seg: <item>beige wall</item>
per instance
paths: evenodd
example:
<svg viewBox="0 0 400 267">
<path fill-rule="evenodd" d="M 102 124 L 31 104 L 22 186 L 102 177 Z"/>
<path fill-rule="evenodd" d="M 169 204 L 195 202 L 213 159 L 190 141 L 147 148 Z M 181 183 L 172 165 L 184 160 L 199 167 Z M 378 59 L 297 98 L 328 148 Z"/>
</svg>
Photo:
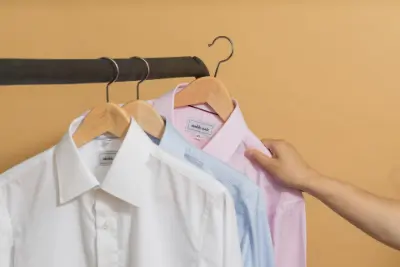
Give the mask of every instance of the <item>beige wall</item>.
<svg viewBox="0 0 400 267">
<path fill-rule="evenodd" d="M 232 61 L 222 67 L 219 76 L 239 101 L 251 128 L 261 137 L 277 137 L 287 139 L 294 143 L 309 161 L 321 171 L 336 176 L 379 194 L 393 197 L 400 194 L 400 52 L 400 5 L 388 4 L 381 1 L 340 4 L 336 1 L 305 1 L 295 5 L 283 1 L 197 1 L 192 4 L 179 0 L 163 1 L 71 1 L 67 4 L 57 4 L 53 1 L 23 1 L 1 0 L 0 5 L 0 57 L 51 58 L 69 58 L 128 57 L 133 56 L 152 57 L 194 55 L 201 57 L 213 70 L 217 60 L 230 51 L 223 41 L 210 50 L 206 44 L 216 36 L 222 34 L 230 36 L 236 44 L 236 53 Z M 93 85 L 0 87 L 0 173 L 14 165 L 56 143 L 71 120 L 84 110 L 104 101 L 104 86 L 100 84 Z M 308 227 L 308 267 L 399 267 L 400 253 L 380 245 L 334 214 L 317 201 L 307 197 Z M 143 98 L 153 98 L 170 89 L 181 80 L 147 81 L 142 86 Z M 134 98 L 135 82 L 115 85 L 110 92 L 113 102 L 123 102 Z"/>
</svg>

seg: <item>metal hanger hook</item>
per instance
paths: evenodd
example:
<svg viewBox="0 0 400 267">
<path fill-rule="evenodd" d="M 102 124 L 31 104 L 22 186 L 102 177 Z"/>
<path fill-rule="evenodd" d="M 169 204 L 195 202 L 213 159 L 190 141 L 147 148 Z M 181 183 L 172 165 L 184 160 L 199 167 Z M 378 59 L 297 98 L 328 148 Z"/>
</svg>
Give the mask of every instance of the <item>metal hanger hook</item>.
<svg viewBox="0 0 400 267">
<path fill-rule="evenodd" d="M 148 79 L 150 72 L 150 66 L 149 64 L 144 58 L 135 56 L 135 57 L 130 58 L 133 59 L 139 59 L 141 60 L 146 64 L 147 72 L 145 77 L 137 83 L 136 90 L 136 99 L 139 100 L 139 90 L 140 84 Z"/>
<path fill-rule="evenodd" d="M 225 39 L 229 41 L 231 48 L 231 52 L 229 56 L 227 58 L 220 61 L 219 61 L 214 74 L 214 77 L 217 77 L 218 71 L 221 64 L 230 60 L 234 53 L 234 46 L 233 42 L 229 37 L 225 36 L 218 36 L 211 42 L 213 43 L 208 44 L 208 48 L 209 47 L 213 46 L 215 42 L 219 39 Z"/>
<path fill-rule="evenodd" d="M 120 72 L 119 67 L 115 60 L 114 60 L 111 58 L 106 57 L 102 57 L 101 59 L 105 59 L 109 61 L 113 64 L 114 70 L 114 77 L 106 86 L 106 101 L 108 104 L 109 100 L 109 89 L 110 85 L 117 81 L 119 77 Z"/>
</svg>

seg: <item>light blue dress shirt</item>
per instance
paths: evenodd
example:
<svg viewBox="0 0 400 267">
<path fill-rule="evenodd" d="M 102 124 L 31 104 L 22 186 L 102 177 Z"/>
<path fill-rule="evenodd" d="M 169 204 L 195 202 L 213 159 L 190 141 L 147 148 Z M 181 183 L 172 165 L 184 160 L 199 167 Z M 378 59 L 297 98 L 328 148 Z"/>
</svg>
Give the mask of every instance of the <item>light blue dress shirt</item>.
<svg viewBox="0 0 400 267">
<path fill-rule="evenodd" d="M 262 192 L 257 185 L 243 174 L 233 169 L 224 163 L 186 141 L 182 135 L 167 120 L 165 130 L 161 140 L 159 140 L 151 136 L 149 137 L 164 150 L 170 154 L 178 158 L 189 162 L 209 173 L 228 189 L 234 201 L 238 226 L 240 243 L 243 261 L 245 267 L 275 267 L 274 254 L 264 197 Z"/>
</svg>

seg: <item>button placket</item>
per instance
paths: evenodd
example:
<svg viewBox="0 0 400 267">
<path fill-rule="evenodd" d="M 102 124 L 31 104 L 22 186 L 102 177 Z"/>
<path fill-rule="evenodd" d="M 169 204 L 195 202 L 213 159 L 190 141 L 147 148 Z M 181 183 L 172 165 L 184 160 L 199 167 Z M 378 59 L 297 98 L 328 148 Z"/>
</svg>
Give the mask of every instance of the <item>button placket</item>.
<svg viewBox="0 0 400 267">
<path fill-rule="evenodd" d="M 97 236 L 96 240 L 97 250 L 97 261 L 99 267 L 105 267 L 118 266 L 118 250 L 117 229 L 115 221 L 115 213 L 110 207 L 107 202 L 109 196 L 104 192 L 99 191 L 96 195 L 95 211 L 96 211 L 96 229 Z"/>
</svg>

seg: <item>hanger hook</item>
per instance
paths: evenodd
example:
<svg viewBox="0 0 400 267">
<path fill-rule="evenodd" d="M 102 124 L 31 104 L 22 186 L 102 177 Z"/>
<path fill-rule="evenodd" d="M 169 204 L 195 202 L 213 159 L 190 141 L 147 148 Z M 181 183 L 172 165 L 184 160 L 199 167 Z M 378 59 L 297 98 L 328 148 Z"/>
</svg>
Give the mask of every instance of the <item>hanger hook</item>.
<svg viewBox="0 0 400 267">
<path fill-rule="evenodd" d="M 145 77 L 137 83 L 136 90 L 136 98 L 138 101 L 139 97 L 139 90 L 140 84 L 148 79 L 150 72 L 150 68 L 149 64 L 145 59 L 141 57 L 136 56 L 131 58 L 132 59 L 136 59 L 134 58 L 142 60 L 146 65 L 147 71 L 147 73 Z"/>
<path fill-rule="evenodd" d="M 106 57 L 102 57 L 101 59 L 105 59 L 109 61 L 113 64 L 114 70 L 115 75 L 114 76 L 112 80 L 108 82 L 108 84 L 106 86 L 106 101 L 108 104 L 109 100 L 109 89 L 110 85 L 117 81 L 119 77 L 120 72 L 119 67 L 115 60 L 114 60 L 111 58 Z"/>
<path fill-rule="evenodd" d="M 219 61 L 214 74 L 214 77 L 217 77 L 218 71 L 221 63 L 228 62 L 226 61 L 230 60 L 234 53 L 234 46 L 233 42 L 229 37 L 225 36 L 218 36 L 211 42 L 213 43 L 208 44 L 208 48 L 209 47 L 213 46 L 215 42 L 219 39 L 225 39 L 229 41 L 231 48 L 231 52 L 229 56 L 227 58 L 220 61 Z"/>
</svg>

